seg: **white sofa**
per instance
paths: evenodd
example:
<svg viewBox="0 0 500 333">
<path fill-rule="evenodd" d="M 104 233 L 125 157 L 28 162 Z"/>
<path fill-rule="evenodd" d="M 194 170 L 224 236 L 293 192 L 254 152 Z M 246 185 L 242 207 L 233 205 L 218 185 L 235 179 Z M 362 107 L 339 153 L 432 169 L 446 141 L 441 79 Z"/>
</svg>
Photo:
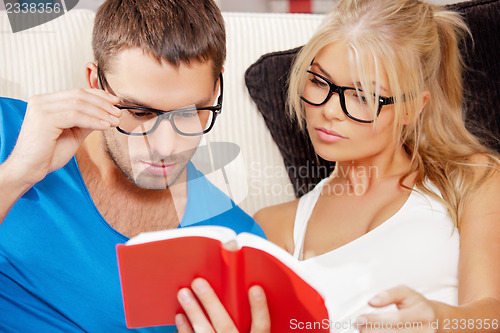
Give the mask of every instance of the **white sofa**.
<svg viewBox="0 0 500 333">
<path fill-rule="evenodd" d="M 283 163 L 282 157 L 268 131 L 263 119 L 249 95 L 244 83 L 244 71 L 262 55 L 269 52 L 289 49 L 303 44 L 312 34 L 322 19 L 322 15 L 287 14 L 222 13 L 226 22 L 228 55 L 224 74 L 225 90 L 222 116 L 217 121 L 214 129 L 207 137 L 208 141 L 231 142 L 239 145 L 241 153 L 233 164 L 227 167 L 230 191 L 225 188 L 219 173 L 214 172 L 208 176 L 225 191 L 231 194 L 237 203 L 250 214 L 263 207 L 294 199 L 294 193 Z M 46 24 L 22 32 L 12 33 L 5 10 L 0 13 L 0 96 L 16 98 L 27 101 L 31 95 L 80 87 L 86 87 L 84 77 L 84 67 L 86 63 L 93 60 L 91 45 L 91 35 L 94 12 L 87 10 L 74 10 Z"/>
</svg>

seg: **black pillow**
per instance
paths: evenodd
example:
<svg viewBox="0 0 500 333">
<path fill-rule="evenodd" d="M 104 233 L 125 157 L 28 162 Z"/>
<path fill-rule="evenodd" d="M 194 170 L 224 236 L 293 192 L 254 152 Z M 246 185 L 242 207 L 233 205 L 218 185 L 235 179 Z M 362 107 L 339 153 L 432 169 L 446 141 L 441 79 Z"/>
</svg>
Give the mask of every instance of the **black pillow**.
<svg viewBox="0 0 500 333">
<path fill-rule="evenodd" d="M 334 163 L 323 160 L 315 154 L 307 133 L 300 131 L 297 123 L 288 118 L 285 106 L 287 84 L 290 68 L 300 47 L 290 50 L 270 53 L 263 56 L 248 68 L 245 74 L 245 81 L 250 94 L 264 118 L 268 128 L 281 153 L 297 198 L 309 191 L 322 179 L 328 176 L 333 169 Z M 500 153 L 500 4 L 500 0 L 476 0 L 446 6 L 447 8 L 461 13 L 471 30 L 474 41 L 468 41 L 461 47 L 468 69 L 464 77 L 466 112 L 466 126 L 488 146 Z"/>
</svg>

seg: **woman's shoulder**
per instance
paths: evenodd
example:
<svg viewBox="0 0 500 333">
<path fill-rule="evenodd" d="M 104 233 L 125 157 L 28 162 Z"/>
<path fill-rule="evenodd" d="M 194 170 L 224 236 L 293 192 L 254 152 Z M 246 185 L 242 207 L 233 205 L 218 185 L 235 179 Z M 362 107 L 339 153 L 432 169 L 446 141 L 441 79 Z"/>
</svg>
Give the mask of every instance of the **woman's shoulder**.
<svg viewBox="0 0 500 333">
<path fill-rule="evenodd" d="M 264 208 L 258 211 L 254 214 L 254 218 L 264 231 L 268 239 L 274 243 L 288 250 L 293 249 L 293 227 L 299 198 L 295 200 Z"/>
<path fill-rule="evenodd" d="M 490 171 L 496 172 L 500 171 L 500 156 L 483 153 L 477 153 L 472 155 L 467 158 L 467 163 L 473 167 L 474 176 L 479 177 Z"/>
<path fill-rule="evenodd" d="M 465 204 L 461 224 L 462 225 L 470 223 L 476 226 L 482 225 L 478 221 L 478 217 L 494 216 L 496 221 L 500 213 L 500 209 L 498 203 L 500 200 L 500 162 L 498 156 L 485 154 L 476 154 L 468 158 L 468 162 L 472 167 L 472 171 L 474 176 L 474 180 L 478 182 L 478 185 L 474 192 Z"/>
</svg>

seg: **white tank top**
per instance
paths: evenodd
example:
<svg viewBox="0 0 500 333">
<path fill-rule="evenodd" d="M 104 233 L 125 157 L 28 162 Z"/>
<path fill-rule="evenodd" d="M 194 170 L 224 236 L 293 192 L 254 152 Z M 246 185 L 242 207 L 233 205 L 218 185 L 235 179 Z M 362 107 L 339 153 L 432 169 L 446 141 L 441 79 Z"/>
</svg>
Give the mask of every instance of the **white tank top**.
<svg viewBox="0 0 500 333">
<path fill-rule="evenodd" d="M 368 301 L 379 292 L 400 285 L 406 285 L 430 299 L 454 305 L 458 303 L 458 289 L 459 233 L 445 207 L 438 201 L 428 195 L 424 195 L 414 190 L 405 203 L 394 215 L 376 228 L 351 242 L 329 252 L 299 262 L 311 276 L 315 285 L 325 297 L 330 318 L 329 322 L 330 332 L 356 332 L 354 324 L 358 316 L 364 313 L 398 310 L 393 306 L 376 310 L 368 305 Z M 326 179 L 323 179 L 313 190 L 302 197 L 298 203 L 293 234 L 295 247 L 293 256 L 301 261 L 304 239 L 307 225 Z M 334 211 L 331 219 L 335 218 Z M 432 186 L 437 194 L 437 189 Z"/>
</svg>

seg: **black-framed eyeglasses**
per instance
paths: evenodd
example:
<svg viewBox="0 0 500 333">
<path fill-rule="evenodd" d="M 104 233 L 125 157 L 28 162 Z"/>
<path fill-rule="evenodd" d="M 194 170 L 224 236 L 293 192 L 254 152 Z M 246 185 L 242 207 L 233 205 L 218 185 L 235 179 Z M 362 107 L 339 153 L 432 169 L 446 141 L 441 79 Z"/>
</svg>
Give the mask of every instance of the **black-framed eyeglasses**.
<svg viewBox="0 0 500 333">
<path fill-rule="evenodd" d="M 326 104 L 334 93 L 338 94 L 341 107 L 346 116 L 355 121 L 363 123 L 373 123 L 380 113 L 382 106 L 394 103 L 394 97 L 388 97 L 373 95 L 375 105 L 377 106 L 377 110 L 375 114 L 369 103 L 366 94 L 361 90 L 351 87 L 338 86 L 323 76 L 310 70 L 307 70 L 308 76 L 303 92 L 299 97 L 305 102 L 314 106 L 320 106 Z"/>
<path fill-rule="evenodd" d="M 120 120 L 120 124 L 116 129 L 123 134 L 134 136 L 142 136 L 149 135 L 157 129 L 163 119 L 170 121 L 172 128 L 178 133 L 185 136 L 197 136 L 208 133 L 213 127 L 217 117 L 221 112 L 223 97 L 223 80 L 222 73 L 219 74 L 220 86 L 220 93 L 217 102 L 215 106 L 200 107 L 192 106 L 174 110 L 166 111 L 150 108 L 138 106 L 115 105 L 115 107 L 124 111 Z M 114 92 L 98 68 L 98 77 L 100 88 L 114 95 Z"/>
</svg>

